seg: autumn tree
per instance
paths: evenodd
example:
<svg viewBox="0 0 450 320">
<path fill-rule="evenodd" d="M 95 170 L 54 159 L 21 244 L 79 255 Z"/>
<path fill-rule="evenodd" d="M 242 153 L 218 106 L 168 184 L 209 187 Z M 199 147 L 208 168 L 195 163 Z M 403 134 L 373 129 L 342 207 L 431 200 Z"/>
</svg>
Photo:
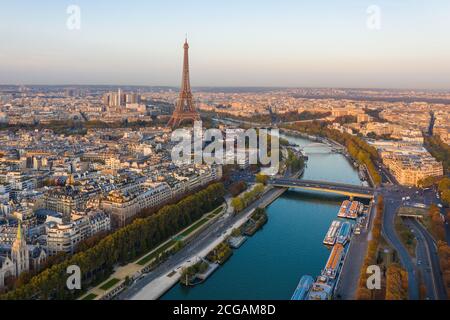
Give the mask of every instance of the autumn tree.
<svg viewBox="0 0 450 320">
<path fill-rule="evenodd" d="M 388 266 L 386 276 L 386 300 L 407 300 L 408 296 L 408 277 L 407 272 L 396 263 L 393 263 Z"/>
<path fill-rule="evenodd" d="M 130 224 L 108 235 L 90 247 L 77 253 L 66 259 L 55 263 L 30 279 L 26 284 L 19 284 L 16 289 L 0 296 L 1 299 L 15 300 L 20 299 L 76 299 L 81 292 L 68 290 L 66 286 L 67 275 L 66 270 L 69 265 L 76 265 L 80 267 L 82 272 L 82 287 L 87 288 L 107 279 L 117 265 L 122 265 L 130 262 L 147 252 L 155 248 L 222 203 L 225 189 L 222 183 L 215 183 L 200 191 L 183 199 L 175 204 L 165 206 L 156 213 L 148 217 L 135 220 Z M 166 257 L 168 253 L 162 253 L 161 260 Z"/>
<path fill-rule="evenodd" d="M 269 179 L 270 178 L 266 175 L 260 173 L 256 175 L 256 182 L 258 183 L 262 183 L 260 184 L 266 185 Z"/>
<path fill-rule="evenodd" d="M 444 241 L 438 241 L 437 248 L 438 246 L 438 253 L 440 261 L 440 266 L 443 277 L 444 282 L 447 293 L 447 297 L 450 297 L 450 246 Z"/>
<path fill-rule="evenodd" d="M 430 217 L 431 223 L 431 232 L 436 239 L 436 240 L 440 240 L 444 241 L 445 239 L 445 226 L 443 220 L 441 216 L 439 206 L 438 208 L 435 204 L 431 205 L 428 212 Z"/>
<path fill-rule="evenodd" d="M 367 288 L 367 283 L 368 275 L 366 271 L 369 266 L 377 264 L 377 258 L 378 248 L 380 244 L 381 236 L 382 219 L 384 210 L 384 200 L 381 195 L 378 199 L 376 210 L 376 215 L 373 222 L 372 235 L 372 239 L 369 241 L 367 250 L 363 265 L 360 271 L 360 274 L 356 296 L 357 300 L 365 300 L 372 299 L 372 291 Z"/>
<path fill-rule="evenodd" d="M 232 184 L 228 187 L 228 189 L 232 196 L 235 197 L 247 189 L 247 185 L 246 182 L 242 181 L 239 181 Z"/>
<path fill-rule="evenodd" d="M 237 212 L 241 212 L 245 207 L 244 202 L 240 197 L 236 197 L 232 199 L 231 204 L 234 209 Z"/>
</svg>

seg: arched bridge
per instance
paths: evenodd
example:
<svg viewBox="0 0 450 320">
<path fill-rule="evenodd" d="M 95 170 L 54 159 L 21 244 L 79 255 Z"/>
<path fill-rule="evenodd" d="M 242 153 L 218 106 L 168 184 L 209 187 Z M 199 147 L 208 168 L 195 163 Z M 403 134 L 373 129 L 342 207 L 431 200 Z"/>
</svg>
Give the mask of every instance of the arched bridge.
<svg viewBox="0 0 450 320">
<path fill-rule="evenodd" d="M 295 179 L 291 178 L 272 178 L 267 183 L 276 187 L 295 188 L 314 191 L 327 192 L 332 193 L 339 194 L 351 197 L 355 197 L 371 199 L 374 197 L 374 188 L 369 187 L 331 182 Z"/>
</svg>

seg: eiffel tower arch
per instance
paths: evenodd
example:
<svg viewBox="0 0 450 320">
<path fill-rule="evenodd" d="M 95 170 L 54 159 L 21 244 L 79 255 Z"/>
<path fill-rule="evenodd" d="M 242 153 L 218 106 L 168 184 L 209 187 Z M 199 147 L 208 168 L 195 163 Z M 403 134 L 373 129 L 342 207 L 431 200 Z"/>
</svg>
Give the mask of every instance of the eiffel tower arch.
<svg viewBox="0 0 450 320">
<path fill-rule="evenodd" d="M 189 59 L 188 54 L 189 46 L 186 38 L 184 45 L 184 57 L 182 79 L 181 87 L 179 97 L 174 111 L 167 125 L 173 128 L 180 126 L 182 122 L 189 121 L 193 122 L 201 120 L 200 115 L 196 110 L 194 105 L 193 100 L 190 83 L 189 70 Z"/>
</svg>

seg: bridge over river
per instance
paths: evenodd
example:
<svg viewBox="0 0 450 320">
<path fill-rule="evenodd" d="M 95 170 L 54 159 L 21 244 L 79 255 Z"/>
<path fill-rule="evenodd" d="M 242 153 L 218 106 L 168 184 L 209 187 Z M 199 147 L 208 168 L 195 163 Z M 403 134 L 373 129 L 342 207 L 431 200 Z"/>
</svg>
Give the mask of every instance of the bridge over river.
<svg viewBox="0 0 450 320">
<path fill-rule="evenodd" d="M 356 197 L 370 199 L 374 198 L 374 193 L 375 189 L 369 187 L 347 184 L 332 182 L 319 181 L 298 179 L 290 178 L 272 178 L 267 183 L 276 187 L 295 188 L 314 191 L 327 192 L 332 193 L 339 194 L 351 197 Z"/>
</svg>

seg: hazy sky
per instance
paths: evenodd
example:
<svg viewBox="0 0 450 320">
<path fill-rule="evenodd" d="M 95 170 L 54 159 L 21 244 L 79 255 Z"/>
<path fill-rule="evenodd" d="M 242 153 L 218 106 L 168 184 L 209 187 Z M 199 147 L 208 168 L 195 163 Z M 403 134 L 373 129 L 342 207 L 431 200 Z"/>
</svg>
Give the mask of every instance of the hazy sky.
<svg viewBox="0 0 450 320">
<path fill-rule="evenodd" d="M 0 0 L 0 84 L 82 84 L 179 85 L 182 65 L 182 46 L 186 32 L 190 41 L 191 79 L 193 86 L 283 86 L 435 88 L 450 89 L 450 0 L 312 0 L 308 1 L 294 0 L 225 0 L 116 0 L 48 0 L 12 1 Z M 69 30 L 66 25 L 69 15 L 66 11 L 71 4 L 79 5 L 81 12 L 80 30 Z M 380 30 L 367 28 L 368 8 L 376 4 L 381 10 Z"/>
</svg>

